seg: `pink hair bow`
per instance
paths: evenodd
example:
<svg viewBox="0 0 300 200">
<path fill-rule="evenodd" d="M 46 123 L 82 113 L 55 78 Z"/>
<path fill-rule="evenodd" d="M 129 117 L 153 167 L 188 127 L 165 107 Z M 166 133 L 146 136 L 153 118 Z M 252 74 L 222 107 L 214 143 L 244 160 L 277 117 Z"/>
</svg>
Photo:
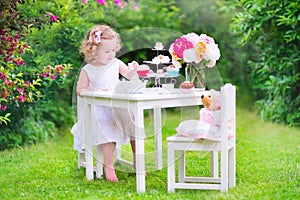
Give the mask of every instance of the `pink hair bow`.
<svg viewBox="0 0 300 200">
<path fill-rule="evenodd" d="M 102 32 L 103 31 L 96 31 L 95 34 L 95 39 L 94 40 L 96 44 L 100 44 L 101 42 L 101 36 L 100 36 Z"/>
</svg>

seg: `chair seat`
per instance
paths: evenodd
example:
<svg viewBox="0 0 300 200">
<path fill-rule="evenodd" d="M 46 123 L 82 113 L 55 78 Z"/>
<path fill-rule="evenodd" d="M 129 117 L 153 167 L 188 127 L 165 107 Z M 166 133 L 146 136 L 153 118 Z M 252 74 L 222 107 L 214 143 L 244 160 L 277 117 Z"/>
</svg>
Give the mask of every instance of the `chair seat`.
<svg viewBox="0 0 300 200">
<path fill-rule="evenodd" d="M 217 140 L 218 141 L 211 140 L 195 139 L 191 137 L 187 137 L 178 135 L 174 135 L 167 138 L 168 143 L 172 143 L 172 142 L 176 143 L 176 146 L 172 147 L 176 150 L 186 150 L 188 146 L 189 151 L 190 150 L 199 150 L 199 146 L 201 146 L 201 150 L 206 151 L 220 151 L 221 149 L 221 141 Z M 229 149 L 234 147 L 235 145 L 235 138 L 233 137 L 230 139 L 228 139 L 228 147 Z"/>
</svg>

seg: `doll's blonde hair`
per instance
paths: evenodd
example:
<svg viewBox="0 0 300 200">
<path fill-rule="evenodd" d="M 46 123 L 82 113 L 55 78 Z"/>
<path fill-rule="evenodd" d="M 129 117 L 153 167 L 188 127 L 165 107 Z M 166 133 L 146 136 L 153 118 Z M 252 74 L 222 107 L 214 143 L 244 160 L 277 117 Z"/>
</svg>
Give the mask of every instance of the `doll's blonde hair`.
<svg viewBox="0 0 300 200">
<path fill-rule="evenodd" d="M 97 46 L 101 45 L 101 40 L 117 38 L 117 43 L 116 52 L 120 50 L 121 48 L 121 42 L 119 34 L 113 29 L 110 26 L 106 25 L 96 25 L 88 31 L 81 45 L 80 52 L 84 57 L 84 59 L 87 63 L 91 62 L 96 58 L 95 53 Z"/>
</svg>

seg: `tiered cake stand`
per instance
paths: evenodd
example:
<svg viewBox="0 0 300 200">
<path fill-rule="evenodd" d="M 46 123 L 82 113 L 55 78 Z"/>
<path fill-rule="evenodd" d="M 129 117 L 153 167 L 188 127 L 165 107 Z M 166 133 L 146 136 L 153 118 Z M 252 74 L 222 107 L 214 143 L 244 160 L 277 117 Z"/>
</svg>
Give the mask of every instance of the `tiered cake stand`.
<svg viewBox="0 0 300 200">
<path fill-rule="evenodd" d="M 155 83 L 153 87 L 162 87 L 161 80 L 162 78 L 165 79 L 165 83 L 168 84 L 174 84 L 177 82 L 176 77 L 179 75 L 172 76 L 168 75 L 168 73 L 167 72 L 163 72 L 163 69 L 160 70 L 161 65 L 168 64 L 172 64 L 170 63 L 165 63 L 161 62 L 159 63 L 151 61 L 143 61 L 144 63 L 154 65 L 156 66 L 156 71 L 151 73 L 149 73 L 145 76 L 139 78 L 145 79 L 149 79 L 154 78 Z M 165 51 L 165 49 L 151 49 L 157 52 L 157 56 L 159 56 L 159 52 L 161 51 Z"/>
</svg>

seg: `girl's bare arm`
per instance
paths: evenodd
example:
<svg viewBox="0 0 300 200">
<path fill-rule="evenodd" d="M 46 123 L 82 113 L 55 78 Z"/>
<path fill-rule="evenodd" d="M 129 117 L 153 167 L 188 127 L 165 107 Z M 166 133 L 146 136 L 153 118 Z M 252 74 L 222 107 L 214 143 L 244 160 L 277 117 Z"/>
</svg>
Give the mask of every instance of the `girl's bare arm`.
<svg viewBox="0 0 300 200">
<path fill-rule="evenodd" d="M 81 70 L 79 77 L 79 79 L 77 83 L 77 95 L 81 96 L 80 95 L 80 92 L 88 90 L 89 81 L 88 76 L 85 70 Z"/>
</svg>

